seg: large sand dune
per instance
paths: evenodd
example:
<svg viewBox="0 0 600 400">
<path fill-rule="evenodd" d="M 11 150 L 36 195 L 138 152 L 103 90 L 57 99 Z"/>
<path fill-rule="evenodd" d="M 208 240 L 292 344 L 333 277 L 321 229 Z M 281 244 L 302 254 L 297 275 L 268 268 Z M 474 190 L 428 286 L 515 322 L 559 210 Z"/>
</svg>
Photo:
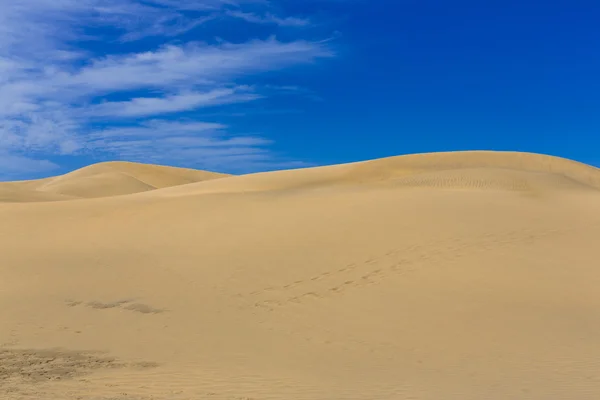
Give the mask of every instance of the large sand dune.
<svg viewBox="0 0 600 400">
<path fill-rule="evenodd" d="M 0 399 L 147 400 L 151 399 L 286 400 L 414 400 L 599 399 L 600 391 L 600 169 L 551 156 L 519 153 L 462 152 L 404 156 L 344 165 L 230 177 L 135 164 L 100 164 L 44 181 L 0 183 Z"/>
<path fill-rule="evenodd" d="M 0 201 L 17 202 L 46 201 L 64 200 L 80 198 L 91 198 L 130 194 L 225 177 L 229 175 L 189 169 L 125 162 L 105 162 L 86 167 L 61 176 L 32 181 L 0 183 Z"/>
</svg>

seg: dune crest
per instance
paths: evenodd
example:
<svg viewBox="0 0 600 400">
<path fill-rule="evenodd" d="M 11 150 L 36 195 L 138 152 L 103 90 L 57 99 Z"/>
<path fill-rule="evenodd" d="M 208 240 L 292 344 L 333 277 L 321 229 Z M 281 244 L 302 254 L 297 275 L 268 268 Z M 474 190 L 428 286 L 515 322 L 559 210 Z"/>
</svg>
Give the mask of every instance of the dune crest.
<svg viewBox="0 0 600 400">
<path fill-rule="evenodd" d="M 457 152 L 413 154 L 346 164 L 252 174 L 237 176 L 197 170 L 127 162 L 108 162 L 91 165 L 61 176 L 34 181 L 0 183 L 0 201 L 15 202 L 57 201 L 144 193 L 151 196 L 171 196 L 225 193 L 237 193 L 303 190 L 342 186 L 378 185 L 411 188 L 509 190 L 535 194 L 554 191 L 595 189 L 600 191 L 600 169 L 578 162 L 558 157 L 532 153 L 481 151 L 461 151 Z"/>
<path fill-rule="evenodd" d="M 128 162 L 104 162 L 91 165 L 60 176 L 33 181 L 13 182 L 0 183 L 0 201 L 24 202 L 70 200 L 81 198 L 96 198 L 130 194 L 225 177 L 229 175 L 198 170 Z"/>
<path fill-rule="evenodd" d="M 398 156 L 353 163 L 294 170 L 279 171 L 231 177 L 221 180 L 165 189 L 151 194 L 158 196 L 170 196 L 207 193 L 234 193 L 312 189 L 342 186 L 377 185 L 412 188 L 421 187 L 460 189 L 501 189 L 533 192 L 572 189 L 600 189 L 600 169 L 581 163 L 558 157 L 529 153 L 481 151 L 466 151 L 464 152 L 430 153 Z"/>
</svg>

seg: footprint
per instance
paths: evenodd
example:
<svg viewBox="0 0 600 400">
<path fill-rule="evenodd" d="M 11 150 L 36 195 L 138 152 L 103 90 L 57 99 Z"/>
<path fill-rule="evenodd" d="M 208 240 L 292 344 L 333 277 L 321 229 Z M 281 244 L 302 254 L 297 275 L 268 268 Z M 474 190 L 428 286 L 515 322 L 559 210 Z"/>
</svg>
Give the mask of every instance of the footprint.
<svg viewBox="0 0 600 400">
<path fill-rule="evenodd" d="M 160 313 L 166 311 L 162 309 L 155 308 L 149 305 L 141 303 L 130 303 L 134 300 L 130 299 L 126 299 L 112 302 L 89 301 L 85 303 L 81 301 L 68 300 L 65 302 L 67 306 L 71 307 L 75 307 L 81 305 L 90 308 L 98 310 L 103 310 L 119 308 L 125 310 L 147 314 L 155 314 Z"/>
<path fill-rule="evenodd" d="M 125 307 L 124 309 L 144 314 L 155 314 L 164 312 L 165 310 L 154 308 L 148 305 L 140 303 L 133 303 L 135 304 L 130 304 Z"/>
</svg>

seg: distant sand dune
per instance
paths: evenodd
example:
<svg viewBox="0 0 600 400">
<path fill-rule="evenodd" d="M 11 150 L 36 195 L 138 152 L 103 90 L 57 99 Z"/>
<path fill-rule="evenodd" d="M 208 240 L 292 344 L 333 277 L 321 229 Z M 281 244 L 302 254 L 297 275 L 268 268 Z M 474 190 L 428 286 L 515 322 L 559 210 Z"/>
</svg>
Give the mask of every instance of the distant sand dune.
<svg viewBox="0 0 600 400">
<path fill-rule="evenodd" d="M 86 167 L 61 176 L 34 181 L 0 183 L 0 201 L 18 201 L 22 202 L 64 200 L 78 198 L 91 198 L 130 194 L 148 191 L 166 187 L 186 184 L 225 177 L 227 175 L 203 171 L 180 168 L 125 162 L 104 162 Z"/>
<path fill-rule="evenodd" d="M 409 187 L 502 189 L 529 192 L 571 189 L 600 189 L 600 169 L 563 158 L 537 154 L 512 152 L 469 151 L 465 152 L 431 153 L 401 156 L 347 164 L 237 176 L 188 169 L 123 162 L 109 162 L 92 165 L 61 176 L 34 181 L 0 183 L 0 201 L 15 202 L 53 201 L 105 197 L 150 192 L 152 196 L 170 196 L 215 193 L 236 193 L 311 189 L 344 185 L 386 184 Z"/>
<path fill-rule="evenodd" d="M 70 196 L 68 196 L 54 193 L 42 192 L 25 188 L 20 185 L 0 182 L 0 202 L 33 202 L 56 201 L 74 199 Z"/>
<path fill-rule="evenodd" d="M 187 194 L 250 192 L 310 189 L 346 185 L 384 184 L 442 188 L 490 188 L 516 190 L 545 190 L 570 188 L 577 189 L 600 189 L 600 169 L 570 160 L 551 156 L 527 153 L 479 151 L 434 153 L 400 156 L 355 163 L 305 169 L 273 172 L 232 177 L 222 180 L 171 188 L 151 194 L 156 196 Z"/>
<path fill-rule="evenodd" d="M 236 176 L 131 163 L 102 163 L 51 179 L 0 183 L 0 398 L 8 400 L 58 399 L 63 400 L 478 400 L 599 400 L 600 394 L 600 170 L 574 161 L 534 154 L 491 152 L 459 152 L 403 156 L 342 165 Z"/>
<path fill-rule="evenodd" d="M 418 154 L 388 158 L 364 162 L 356 165 L 351 174 L 356 174 L 365 177 L 382 177 L 401 174 L 435 170 L 482 168 L 493 168 L 532 172 L 551 173 L 563 176 L 600 189 L 600 169 L 591 166 L 563 158 L 539 154 L 515 152 L 471 151 L 451 152 Z"/>
</svg>

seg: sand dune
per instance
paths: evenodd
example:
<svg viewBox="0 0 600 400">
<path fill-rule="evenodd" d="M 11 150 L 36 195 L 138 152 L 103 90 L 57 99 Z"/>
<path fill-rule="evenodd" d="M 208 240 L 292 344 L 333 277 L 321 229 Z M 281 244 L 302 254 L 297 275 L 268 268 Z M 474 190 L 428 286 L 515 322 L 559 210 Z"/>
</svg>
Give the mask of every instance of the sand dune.
<svg viewBox="0 0 600 400">
<path fill-rule="evenodd" d="M 0 183 L 0 202 L 29 202 L 52 201 L 66 200 L 73 199 L 73 197 L 54 193 L 41 192 L 34 189 L 30 189 L 19 184 L 4 183 Z"/>
<path fill-rule="evenodd" d="M 482 152 L 462 152 L 404 156 L 336 166 L 228 177 L 132 164 L 100 164 L 52 179 L 0 184 L 0 324 L 0 399 L 147 400 L 151 399 L 292 400 L 415 400 L 600 399 L 600 290 L 600 170 L 574 161 L 534 154 Z"/>
<path fill-rule="evenodd" d="M 538 154 L 509 152 L 471 151 L 465 152 L 432 153 L 393 157 L 349 164 L 247 175 L 182 187 L 175 187 L 151 194 L 161 196 L 193 194 L 301 190 L 358 185 L 391 185 L 397 188 L 418 186 L 423 187 L 456 189 L 460 188 L 501 189 L 528 191 L 574 189 L 600 189 L 600 176 L 598 168 L 562 158 Z"/>
<path fill-rule="evenodd" d="M 33 181 L 0 183 L 0 201 L 26 202 L 35 201 L 47 201 L 64 200 L 78 198 L 91 198 L 130 194 L 191 183 L 226 177 L 228 175 L 203 171 L 180 168 L 125 162 L 105 162 L 92 165 L 61 176 Z"/>
</svg>

